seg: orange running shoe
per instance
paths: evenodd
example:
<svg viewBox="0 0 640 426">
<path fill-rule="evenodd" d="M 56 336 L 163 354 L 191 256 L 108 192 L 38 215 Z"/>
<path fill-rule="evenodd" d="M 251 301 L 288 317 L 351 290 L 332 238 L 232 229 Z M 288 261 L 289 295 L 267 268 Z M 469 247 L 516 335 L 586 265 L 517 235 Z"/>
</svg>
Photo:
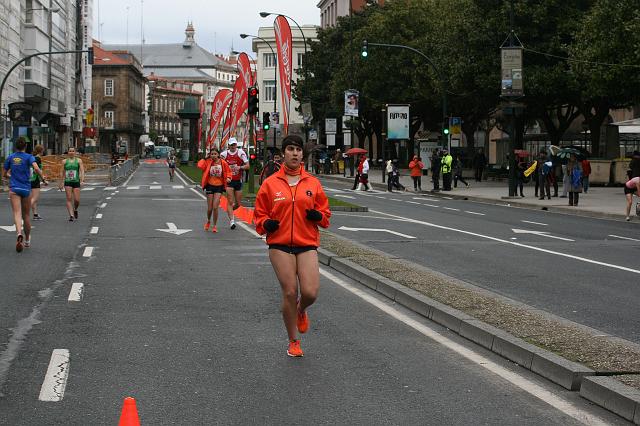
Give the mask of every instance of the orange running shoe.
<svg viewBox="0 0 640 426">
<path fill-rule="evenodd" d="M 213 226 L 212 228 L 212 232 L 215 233 L 219 232 L 218 231 L 217 226 Z"/>
<path fill-rule="evenodd" d="M 204 229 L 205 231 L 209 231 L 210 227 L 210 223 L 208 220 L 204 225 Z"/>
<path fill-rule="evenodd" d="M 287 355 L 291 357 L 302 357 L 305 355 L 304 354 L 300 346 L 300 341 L 298 340 L 290 340 L 287 352 Z"/>
<path fill-rule="evenodd" d="M 307 332 L 309 328 L 309 320 L 308 315 L 306 311 L 300 313 L 299 306 L 298 304 L 297 319 L 297 328 L 299 332 L 303 334 Z"/>
</svg>

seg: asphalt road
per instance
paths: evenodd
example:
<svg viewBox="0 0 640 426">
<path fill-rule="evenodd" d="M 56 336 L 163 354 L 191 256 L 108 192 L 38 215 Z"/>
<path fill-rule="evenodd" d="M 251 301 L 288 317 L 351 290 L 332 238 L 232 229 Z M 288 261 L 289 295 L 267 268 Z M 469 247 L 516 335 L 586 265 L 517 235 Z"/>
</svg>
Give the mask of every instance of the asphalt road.
<svg viewBox="0 0 640 426">
<path fill-rule="evenodd" d="M 320 300 L 310 310 L 311 330 L 302 340 L 305 358 L 295 360 L 286 356 L 286 334 L 279 314 L 279 291 L 263 241 L 243 226 L 231 231 L 223 213 L 218 234 L 202 232 L 204 202 L 197 192 L 177 181 L 169 184 L 162 164 L 143 164 L 124 187 L 90 191 L 79 223 L 69 224 L 58 214 L 60 198 L 51 193 L 41 209 L 47 220 L 35 229 L 33 248 L 19 255 L 12 250 L 13 234 L 0 233 L 2 280 L 2 327 L 10 332 L 1 335 L 0 348 L 0 425 L 100 425 L 117 423 L 124 396 L 135 396 L 142 424 L 154 425 L 326 423 L 333 424 L 625 424 L 616 417 L 439 327 L 394 305 L 335 272 L 323 269 Z M 69 301 L 75 282 L 84 284 L 80 301 Z M 67 351 L 48 368 L 55 349 Z M 54 374 L 49 388 L 46 375 L 49 368 Z M 36 309 L 32 324 L 25 320 Z"/>
<path fill-rule="evenodd" d="M 370 207 L 366 214 L 335 213 L 331 231 L 385 252 L 411 261 L 559 316 L 635 342 L 640 344 L 640 293 L 638 287 L 640 280 L 640 228 L 637 223 L 589 218 L 507 206 L 508 201 L 501 205 L 443 198 L 438 196 L 416 194 L 412 192 L 397 193 L 352 191 L 337 183 L 326 181 L 325 185 L 330 196 Z"/>
</svg>

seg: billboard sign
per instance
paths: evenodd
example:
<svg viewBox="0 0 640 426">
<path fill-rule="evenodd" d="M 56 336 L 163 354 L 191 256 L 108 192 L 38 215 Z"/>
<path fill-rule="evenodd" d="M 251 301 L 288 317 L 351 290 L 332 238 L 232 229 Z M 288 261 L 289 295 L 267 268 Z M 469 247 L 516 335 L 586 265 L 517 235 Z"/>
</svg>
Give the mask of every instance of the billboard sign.
<svg viewBox="0 0 640 426">
<path fill-rule="evenodd" d="M 344 92 L 344 115 L 347 116 L 357 117 L 359 112 L 359 92 L 351 89 Z"/>
<path fill-rule="evenodd" d="M 325 133 L 329 134 L 333 134 L 337 133 L 337 119 L 335 118 L 326 118 L 325 121 Z"/>
<path fill-rule="evenodd" d="M 502 75 L 501 88 L 501 96 L 508 97 L 520 97 L 524 95 L 523 86 L 523 75 L 522 71 L 523 55 L 523 49 L 520 47 L 503 47 L 501 50 L 501 71 Z"/>
<path fill-rule="evenodd" d="M 387 140 L 394 140 L 409 139 L 409 105 L 387 105 Z"/>
</svg>

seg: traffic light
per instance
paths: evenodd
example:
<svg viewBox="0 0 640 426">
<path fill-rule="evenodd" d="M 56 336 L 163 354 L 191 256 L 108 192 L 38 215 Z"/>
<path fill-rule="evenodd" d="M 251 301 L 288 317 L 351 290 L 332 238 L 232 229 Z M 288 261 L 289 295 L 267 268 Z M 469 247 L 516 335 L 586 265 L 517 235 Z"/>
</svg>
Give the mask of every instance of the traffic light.
<svg viewBox="0 0 640 426">
<path fill-rule="evenodd" d="M 363 41 L 362 51 L 361 54 L 364 59 L 365 58 L 368 56 L 368 43 L 366 39 L 364 40 Z"/>
<path fill-rule="evenodd" d="M 255 86 L 250 86 L 248 89 L 248 114 L 251 116 L 256 116 L 259 111 L 258 88 Z"/>
<path fill-rule="evenodd" d="M 270 113 L 268 112 L 264 112 L 263 115 L 262 125 L 264 130 L 266 131 L 270 129 Z"/>
<path fill-rule="evenodd" d="M 93 65 L 94 63 L 94 52 L 93 47 L 89 47 L 88 50 L 88 64 Z"/>
<path fill-rule="evenodd" d="M 450 131 L 449 126 L 449 117 L 445 117 L 443 123 L 442 134 L 445 135 L 449 135 Z"/>
</svg>

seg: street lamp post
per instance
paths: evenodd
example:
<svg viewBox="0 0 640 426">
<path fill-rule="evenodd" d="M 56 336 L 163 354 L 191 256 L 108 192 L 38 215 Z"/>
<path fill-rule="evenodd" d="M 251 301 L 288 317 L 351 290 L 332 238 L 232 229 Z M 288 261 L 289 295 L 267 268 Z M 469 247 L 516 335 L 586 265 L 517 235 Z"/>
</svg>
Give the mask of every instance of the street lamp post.
<svg viewBox="0 0 640 426">
<path fill-rule="evenodd" d="M 261 37 L 254 35 L 244 33 L 239 35 L 243 39 L 249 37 L 256 38 L 264 42 L 270 49 L 275 61 L 276 57 L 275 51 L 272 46 L 268 41 Z M 275 116 L 276 111 L 277 101 L 277 87 L 278 89 L 277 80 L 277 66 L 274 69 L 274 74 L 275 90 L 273 102 L 273 111 Z M 266 134 L 265 138 L 263 154 L 263 159 L 266 165 L 267 157 L 267 145 Z M 277 135 L 277 129 L 274 124 L 273 133 L 273 140 L 274 148 L 276 147 Z"/>
</svg>

